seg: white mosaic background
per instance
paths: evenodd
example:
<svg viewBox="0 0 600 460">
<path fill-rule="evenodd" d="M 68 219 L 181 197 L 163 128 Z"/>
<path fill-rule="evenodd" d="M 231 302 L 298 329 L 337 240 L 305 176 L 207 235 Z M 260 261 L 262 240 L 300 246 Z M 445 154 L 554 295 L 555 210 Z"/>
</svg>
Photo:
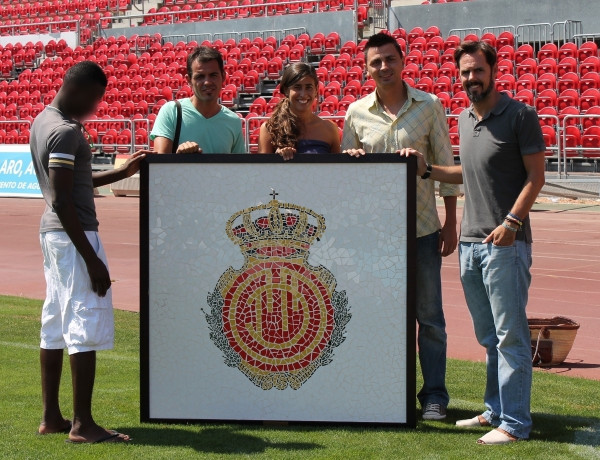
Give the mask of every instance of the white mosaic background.
<svg viewBox="0 0 600 460">
<path fill-rule="evenodd" d="M 275 164 L 150 164 L 150 383 L 150 418 L 375 422 L 406 423 L 406 267 L 405 164 Z M 241 251 L 225 234 L 225 223 L 235 212 L 270 200 L 271 187 L 278 191 L 278 201 L 299 204 L 325 216 L 327 228 L 322 238 L 311 246 L 309 261 L 314 266 L 325 265 L 337 279 L 337 290 L 347 291 L 352 317 L 346 328 L 346 341 L 334 349 L 333 362 L 321 368 L 298 390 L 260 390 L 238 370 L 225 366 L 221 352 L 210 339 L 203 310 L 209 311 L 206 298 L 229 265 L 239 270 L 243 263 Z"/>
</svg>

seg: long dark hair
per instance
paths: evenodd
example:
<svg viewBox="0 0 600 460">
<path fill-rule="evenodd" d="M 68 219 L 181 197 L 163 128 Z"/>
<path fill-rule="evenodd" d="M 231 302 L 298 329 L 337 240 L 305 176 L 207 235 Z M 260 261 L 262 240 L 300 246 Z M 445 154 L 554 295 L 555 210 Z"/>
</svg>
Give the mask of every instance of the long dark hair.
<svg viewBox="0 0 600 460">
<path fill-rule="evenodd" d="M 318 77 L 313 67 L 305 63 L 299 62 L 287 66 L 284 71 L 280 85 L 280 89 L 285 98 L 280 101 L 275 108 L 270 118 L 265 124 L 270 135 L 272 144 L 277 148 L 290 147 L 295 147 L 301 132 L 300 119 L 290 110 L 289 89 L 300 80 L 307 76 L 312 77 L 315 83 L 315 88 L 318 88 Z"/>
</svg>

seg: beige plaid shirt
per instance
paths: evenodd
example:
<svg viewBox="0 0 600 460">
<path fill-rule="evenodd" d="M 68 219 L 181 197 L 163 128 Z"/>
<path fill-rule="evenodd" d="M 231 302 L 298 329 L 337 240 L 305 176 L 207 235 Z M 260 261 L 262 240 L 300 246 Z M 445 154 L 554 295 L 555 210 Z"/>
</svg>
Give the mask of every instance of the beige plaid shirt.
<svg viewBox="0 0 600 460">
<path fill-rule="evenodd" d="M 363 148 L 366 153 L 391 153 L 403 148 L 412 148 L 422 153 L 428 163 L 446 166 L 454 165 L 452 151 L 444 109 L 436 96 L 405 85 L 407 89 L 407 101 L 401 109 L 394 120 L 387 114 L 379 102 L 375 91 L 350 105 L 346 115 L 343 133 L 342 150 Z M 435 192 L 435 184 L 433 180 L 417 178 L 417 237 L 426 236 L 439 230 L 441 226 L 436 207 Z M 440 196 L 459 196 L 459 186 L 441 183 L 440 188 Z"/>
</svg>

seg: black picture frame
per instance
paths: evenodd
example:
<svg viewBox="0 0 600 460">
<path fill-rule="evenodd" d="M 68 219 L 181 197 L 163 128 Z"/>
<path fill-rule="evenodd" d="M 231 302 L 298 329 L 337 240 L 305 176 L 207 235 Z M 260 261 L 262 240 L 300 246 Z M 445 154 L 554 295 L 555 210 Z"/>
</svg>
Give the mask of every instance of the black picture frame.
<svg viewBox="0 0 600 460">
<path fill-rule="evenodd" d="M 151 307 L 150 300 L 150 257 L 149 212 L 153 197 L 149 193 L 153 165 L 182 165 L 203 164 L 210 168 L 210 164 L 233 164 L 258 163 L 281 164 L 281 168 L 286 168 L 287 164 L 277 155 L 212 154 L 208 155 L 196 154 L 181 155 L 168 154 L 164 155 L 148 155 L 142 162 L 140 172 L 140 359 L 140 417 L 142 422 L 163 423 L 204 423 L 225 422 L 260 423 L 264 420 L 237 420 L 215 418 L 207 419 L 200 418 L 174 417 L 167 418 L 151 416 L 150 397 L 151 392 L 150 341 Z M 416 159 L 389 154 L 371 154 L 358 158 L 338 154 L 312 155 L 297 155 L 290 163 L 314 163 L 316 168 L 328 163 L 355 164 L 357 168 L 366 163 L 382 163 L 391 165 L 399 164 L 406 168 L 406 226 L 407 236 L 406 259 L 407 263 L 406 272 L 406 342 L 407 352 L 405 357 L 406 369 L 406 423 L 357 422 L 345 421 L 306 422 L 312 424 L 341 425 L 416 426 L 416 342 L 415 331 L 416 277 L 414 268 L 416 263 Z M 284 421 L 291 423 L 305 423 L 306 421 L 290 419 Z"/>
</svg>

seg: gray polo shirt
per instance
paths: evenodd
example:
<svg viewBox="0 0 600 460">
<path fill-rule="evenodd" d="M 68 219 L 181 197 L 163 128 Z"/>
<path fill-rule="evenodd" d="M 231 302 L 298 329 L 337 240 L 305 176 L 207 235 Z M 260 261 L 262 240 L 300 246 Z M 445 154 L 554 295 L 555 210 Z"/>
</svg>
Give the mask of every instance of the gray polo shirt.
<svg viewBox="0 0 600 460">
<path fill-rule="evenodd" d="M 462 112 L 459 117 L 460 155 L 464 182 L 465 198 L 460 240 L 464 242 L 481 242 L 500 224 L 511 209 L 524 186 L 527 176 L 522 157 L 546 150 L 537 114 L 534 108 L 502 94 L 500 100 L 488 115 L 479 122 L 472 107 Z M 532 243 L 532 238 L 529 218 L 525 217 L 522 231 L 517 232 L 517 239 Z"/>
<path fill-rule="evenodd" d="M 73 180 L 72 197 L 78 217 L 85 231 L 98 231 L 98 225 L 95 209 L 91 162 L 92 154 L 90 147 L 82 131 L 82 127 L 78 122 L 68 119 L 56 108 L 48 106 L 37 116 L 31 128 L 30 145 L 33 162 L 40 188 L 47 204 L 41 220 L 40 233 L 51 231 L 65 231 L 57 215 L 51 207 L 52 199 L 52 193 L 49 182 L 49 168 L 65 168 L 73 170 Z"/>
</svg>

